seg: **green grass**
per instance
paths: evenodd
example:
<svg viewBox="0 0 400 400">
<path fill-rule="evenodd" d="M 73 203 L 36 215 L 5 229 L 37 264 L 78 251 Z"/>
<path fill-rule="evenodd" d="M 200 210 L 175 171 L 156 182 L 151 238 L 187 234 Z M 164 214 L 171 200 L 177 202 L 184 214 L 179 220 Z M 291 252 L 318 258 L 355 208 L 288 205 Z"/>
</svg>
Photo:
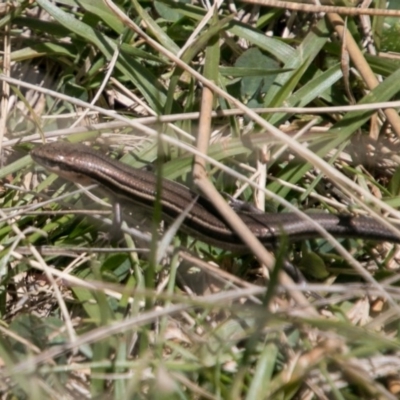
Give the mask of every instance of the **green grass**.
<svg viewBox="0 0 400 400">
<path fill-rule="evenodd" d="M 118 2 L 128 21 L 117 16 L 102 2 L 67 0 L 56 2 L 37 0 L 35 4 L 15 3 L 0 16 L 3 50 L 1 61 L 3 90 L 0 125 L 3 129 L 0 204 L 0 317 L 0 392 L 3 398 L 34 399 L 52 398 L 263 399 L 331 398 L 336 399 L 397 398 L 399 369 L 398 249 L 389 243 L 371 243 L 358 240 L 339 240 L 342 250 L 334 243 L 320 239 L 292 245 L 283 242 L 275 252 L 276 268 L 270 276 L 254 255 L 237 254 L 209 246 L 182 234 L 164 236 L 158 232 L 163 248 L 151 238 L 152 218 L 137 210 L 125 210 L 125 223 L 119 241 L 110 238 L 112 208 L 33 164 L 28 154 L 34 143 L 56 139 L 88 144 L 135 167 L 151 166 L 157 173 L 190 186 L 197 136 L 206 134 L 208 110 L 200 105 L 205 86 L 217 94 L 206 104 L 218 114 L 211 116 L 211 134 L 206 159 L 209 179 L 221 193 L 238 194 L 242 201 L 255 202 L 266 209 L 283 212 L 290 208 L 393 215 L 400 204 L 398 142 L 400 123 L 396 112 L 361 107 L 399 99 L 400 63 L 397 50 L 398 17 L 370 16 L 372 46 L 364 48 L 366 37 L 358 16 L 346 18 L 348 35 L 344 44 L 333 17 L 225 1 L 218 12 L 208 14 L 201 2 L 135 1 Z M 301 269 L 309 283 L 284 288 L 278 272 L 285 258 Z M 291 297 L 295 291 L 313 292 L 306 309 Z M 374 8 L 384 8 L 386 2 L 375 0 Z M 379 76 L 378 84 L 371 86 L 371 76 Z"/>
</svg>

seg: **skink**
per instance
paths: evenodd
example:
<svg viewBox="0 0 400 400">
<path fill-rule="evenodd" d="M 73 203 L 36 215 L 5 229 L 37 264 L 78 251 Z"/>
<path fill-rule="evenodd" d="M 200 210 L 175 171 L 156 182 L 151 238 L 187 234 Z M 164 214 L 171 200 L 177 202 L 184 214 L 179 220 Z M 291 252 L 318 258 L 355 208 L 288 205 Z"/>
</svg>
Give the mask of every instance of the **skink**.
<svg viewBox="0 0 400 400">
<path fill-rule="evenodd" d="M 37 146 L 31 152 L 32 158 L 39 164 L 62 177 L 77 183 L 96 183 L 106 190 L 113 198 L 125 204 L 135 204 L 148 209 L 153 209 L 156 197 L 156 176 L 151 172 L 133 168 L 121 162 L 112 159 L 84 145 L 57 142 Z M 209 201 L 182 185 L 173 181 L 162 179 L 161 204 L 163 218 L 168 221 L 176 219 L 196 197 L 198 197 L 181 227 L 182 231 L 207 243 L 229 250 L 245 250 L 245 246 Z M 314 226 L 294 213 L 263 213 L 238 211 L 238 214 L 260 241 L 267 246 L 275 244 L 283 235 L 291 241 L 296 241 L 314 238 L 319 236 Z M 361 216 L 340 215 L 318 212 L 308 214 L 327 231 L 337 237 L 351 237 L 400 243 L 400 236 L 372 218 Z"/>
</svg>

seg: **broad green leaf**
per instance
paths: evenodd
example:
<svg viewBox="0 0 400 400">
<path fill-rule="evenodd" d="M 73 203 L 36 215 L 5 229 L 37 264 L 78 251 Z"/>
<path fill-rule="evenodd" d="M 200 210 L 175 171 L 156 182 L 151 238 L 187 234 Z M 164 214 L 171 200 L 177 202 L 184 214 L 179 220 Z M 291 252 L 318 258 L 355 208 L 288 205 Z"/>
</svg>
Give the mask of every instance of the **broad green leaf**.
<svg viewBox="0 0 400 400">
<path fill-rule="evenodd" d="M 154 1 L 154 6 L 157 11 L 161 17 L 168 21 L 172 22 L 176 22 L 180 19 L 182 18 L 182 14 L 180 13 L 178 8 L 173 8 L 166 4 L 159 1 Z M 179 0 L 178 3 L 183 3 L 190 4 L 190 0 Z"/>
<path fill-rule="evenodd" d="M 250 48 L 241 55 L 235 62 L 235 67 L 243 69 L 250 68 L 256 68 L 268 70 L 277 70 L 279 67 L 279 63 L 270 57 L 264 54 L 258 48 Z M 253 97 L 257 92 L 261 95 L 269 90 L 277 75 L 266 75 L 262 74 L 259 76 L 244 76 L 241 81 L 241 95 L 242 99 L 248 99 Z"/>
</svg>

